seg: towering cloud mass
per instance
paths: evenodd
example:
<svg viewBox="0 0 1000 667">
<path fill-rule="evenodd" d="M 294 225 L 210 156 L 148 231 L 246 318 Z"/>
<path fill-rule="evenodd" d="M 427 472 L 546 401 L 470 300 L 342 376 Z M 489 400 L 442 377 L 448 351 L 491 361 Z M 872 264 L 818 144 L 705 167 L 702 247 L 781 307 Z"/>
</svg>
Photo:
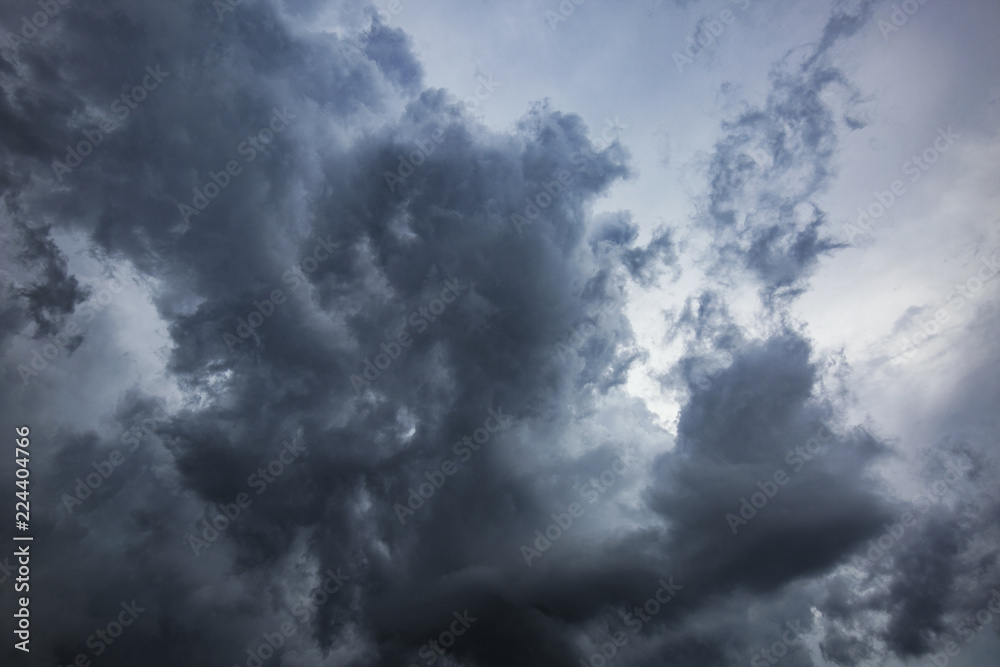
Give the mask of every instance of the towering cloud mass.
<svg viewBox="0 0 1000 667">
<path fill-rule="evenodd" d="M 451 92 L 427 86 L 411 38 L 370 11 L 305 2 L 134 2 L 58 3 L 41 27 L 31 21 L 36 7 L 4 6 L 0 115 L 3 258 L 0 345 L 4 352 L 2 427 L 31 427 L 31 654 L 3 646 L 9 664 L 200 665 L 601 665 L 737 665 L 780 643 L 783 665 L 850 664 L 935 653 L 1000 585 L 996 559 L 998 505 L 991 442 L 947 442 L 920 468 L 925 499 L 899 496 L 879 470 L 899 459 L 895 441 L 848 416 L 849 393 L 836 357 L 818 350 L 791 308 L 821 259 L 843 248 L 817 198 L 829 185 L 839 140 L 865 122 L 862 95 L 827 54 L 873 15 L 872 3 L 839 3 L 812 47 L 776 65 L 764 103 L 728 120 L 707 164 L 709 189 L 691 225 L 713 239 L 703 250 L 712 281 L 749 280 L 761 301 L 757 328 L 739 323 L 723 288 L 692 291 L 669 333 L 681 352 L 659 386 L 682 399 L 675 430 L 668 429 L 625 385 L 645 356 L 626 313 L 627 295 L 663 281 L 683 286 L 678 223 L 658 227 L 644 244 L 632 212 L 594 213 L 597 199 L 635 174 L 623 143 L 598 137 L 578 115 L 539 101 L 505 132 L 485 127 Z M 2 557 L 4 610 L 15 607 L 14 563 Z M 14 465 L 4 459 L 4 485 L 12 485 Z"/>
</svg>

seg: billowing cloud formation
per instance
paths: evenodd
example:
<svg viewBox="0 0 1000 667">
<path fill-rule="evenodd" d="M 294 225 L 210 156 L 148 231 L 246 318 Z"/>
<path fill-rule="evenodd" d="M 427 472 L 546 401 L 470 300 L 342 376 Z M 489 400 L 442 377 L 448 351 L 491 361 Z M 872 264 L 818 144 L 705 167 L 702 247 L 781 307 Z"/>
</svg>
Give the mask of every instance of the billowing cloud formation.
<svg viewBox="0 0 1000 667">
<path fill-rule="evenodd" d="M 661 229 L 643 246 L 629 212 L 593 217 L 593 201 L 631 173 L 619 143 L 596 145 L 581 117 L 538 103 L 508 132 L 494 132 L 473 121 L 448 91 L 426 88 L 406 34 L 343 9 L 338 32 L 312 32 L 302 26 L 322 15 L 318 6 L 244 2 L 223 12 L 209 3 L 112 3 L 61 6 L 59 18 L 3 55 L 4 180 L 4 231 L 20 247 L 2 306 L 4 347 L 55 333 L 88 295 L 53 240 L 81 238 L 108 270 L 125 265 L 144 277 L 169 343 L 165 370 L 182 396 L 171 409 L 138 385 L 118 395 L 90 397 L 103 414 L 52 419 L 45 376 L 4 384 L 5 425 L 33 418 L 37 507 L 32 661 L 70 665 L 80 654 L 105 664 L 342 665 L 576 665 L 612 642 L 622 664 L 736 664 L 782 635 L 786 619 L 817 635 L 825 656 L 844 665 L 877 653 L 917 655 L 930 650 L 952 616 L 978 607 L 973 594 L 997 583 L 995 563 L 982 556 L 975 571 L 962 569 L 982 548 L 975 536 L 995 524 L 996 506 L 969 491 L 986 475 L 963 463 L 948 489 L 954 508 L 919 511 L 890 495 L 873 467 L 893 454 L 889 443 L 843 418 L 838 397 L 826 395 L 827 368 L 783 312 L 756 338 L 735 325 L 717 294 L 694 296 L 677 329 L 689 346 L 674 383 L 687 393 L 674 439 L 623 386 L 641 354 L 623 311 L 624 293 L 679 273 L 672 229 Z M 851 23 L 837 13 L 814 53 L 789 80 L 777 76 L 767 109 L 738 119 L 715 151 L 709 217 L 719 230 L 721 256 L 737 255 L 768 294 L 798 289 L 818 255 L 833 249 L 810 197 L 823 185 L 834 141 L 834 115 L 807 90 L 847 83 L 818 57 Z M 865 562 L 867 545 L 909 510 L 920 517 L 885 558 Z M 100 363 L 113 356 L 92 329 L 76 335 L 66 354 Z M 804 643 L 790 647 L 787 664 L 812 664 Z M 739 157 L 759 139 L 767 167 Z M 724 358 L 705 373 L 708 352 Z"/>
</svg>

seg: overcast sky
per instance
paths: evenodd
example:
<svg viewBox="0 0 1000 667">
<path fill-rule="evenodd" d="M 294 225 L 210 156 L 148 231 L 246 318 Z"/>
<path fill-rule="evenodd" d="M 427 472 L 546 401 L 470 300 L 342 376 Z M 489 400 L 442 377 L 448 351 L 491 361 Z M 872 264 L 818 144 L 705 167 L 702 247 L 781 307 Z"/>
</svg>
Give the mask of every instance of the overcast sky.
<svg viewBox="0 0 1000 667">
<path fill-rule="evenodd" d="M 13 447 L 18 427 L 30 427 L 30 528 L 14 527 L 16 461 L 0 457 L 9 506 L 2 537 L 31 534 L 30 591 L 17 589 L 14 546 L 0 550 L 5 665 L 401 666 L 788 666 L 991 667 L 1000 649 L 1000 264 L 1000 4 L 986 0 L 792 2 L 788 0 L 395 0 L 373 4 L 312 0 L 17 0 L 0 6 L 0 421 Z M 30 653 L 17 649 L 12 617 L 30 594 Z"/>
</svg>

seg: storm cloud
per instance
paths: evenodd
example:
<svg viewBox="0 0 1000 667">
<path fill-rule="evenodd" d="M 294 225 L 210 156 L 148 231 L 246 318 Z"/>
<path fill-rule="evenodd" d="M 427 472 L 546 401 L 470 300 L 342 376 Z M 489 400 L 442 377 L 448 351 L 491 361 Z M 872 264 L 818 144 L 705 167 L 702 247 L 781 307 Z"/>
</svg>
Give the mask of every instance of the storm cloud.
<svg viewBox="0 0 1000 667">
<path fill-rule="evenodd" d="M 277 665 L 541 665 L 618 664 L 739 665 L 780 643 L 784 665 L 857 665 L 938 654 L 1000 586 L 997 564 L 996 384 L 996 290 L 982 299 L 966 334 L 982 368 L 933 404 L 952 433 L 918 455 L 858 402 L 844 353 L 820 342 L 799 306 L 826 260 L 850 250 L 827 203 L 846 143 L 874 120 L 871 95 L 841 60 L 842 48 L 891 8 L 876 2 L 836 2 L 767 70 L 765 91 L 722 119 L 697 160 L 700 189 L 688 214 L 651 221 L 611 197 L 642 177 L 627 130 L 610 136 L 560 98 L 536 97 L 502 128 L 473 115 L 464 92 L 437 86 L 404 19 L 428 8 L 403 0 L 396 10 L 311 2 L 54 2 L 43 26 L 31 22 L 42 3 L 0 9 L 0 144 L 4 273 L 0 304 L 4 427 L 31 426 L 31 654 L 5 646 L 10 664 Z M 668 328 L 659 343 L 673 355 L 667 370 L 649 371 L 650 347 L 630 309 L 636 294 L 668 289 L 675 298 L 656 315 Z M 677 405 L 667 421 L 630 386 L 641 375 Z M 558 31 L 586 30 L 605 6 L 577 6 Z M 698 19 L 692 2 L 642 10 Z M 18 595 L 8 574 L 0 595 L 12 614 Z"/>
</svg>

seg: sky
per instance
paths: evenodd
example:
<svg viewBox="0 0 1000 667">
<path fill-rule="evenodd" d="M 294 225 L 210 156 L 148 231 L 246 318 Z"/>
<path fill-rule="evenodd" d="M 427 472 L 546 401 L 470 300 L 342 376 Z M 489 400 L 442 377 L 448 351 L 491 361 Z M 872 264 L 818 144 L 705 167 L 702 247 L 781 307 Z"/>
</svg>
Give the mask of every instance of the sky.
<svg viewBox="0 0 1000 667">
<path fill-rule="evenodd" d="M 379 0 L 374 4 L 309 0 L 17 0 L 0 6 L 0 420 L 14 454 L 0 459 L 9 504 L 0 541 L 3 664 L 280 667 L 509 666 L 991 667 L 1000 651 L 1000 189 L 1000 4 L 986 0 L 827 1 L 755 0 Z"/>
</svg>

